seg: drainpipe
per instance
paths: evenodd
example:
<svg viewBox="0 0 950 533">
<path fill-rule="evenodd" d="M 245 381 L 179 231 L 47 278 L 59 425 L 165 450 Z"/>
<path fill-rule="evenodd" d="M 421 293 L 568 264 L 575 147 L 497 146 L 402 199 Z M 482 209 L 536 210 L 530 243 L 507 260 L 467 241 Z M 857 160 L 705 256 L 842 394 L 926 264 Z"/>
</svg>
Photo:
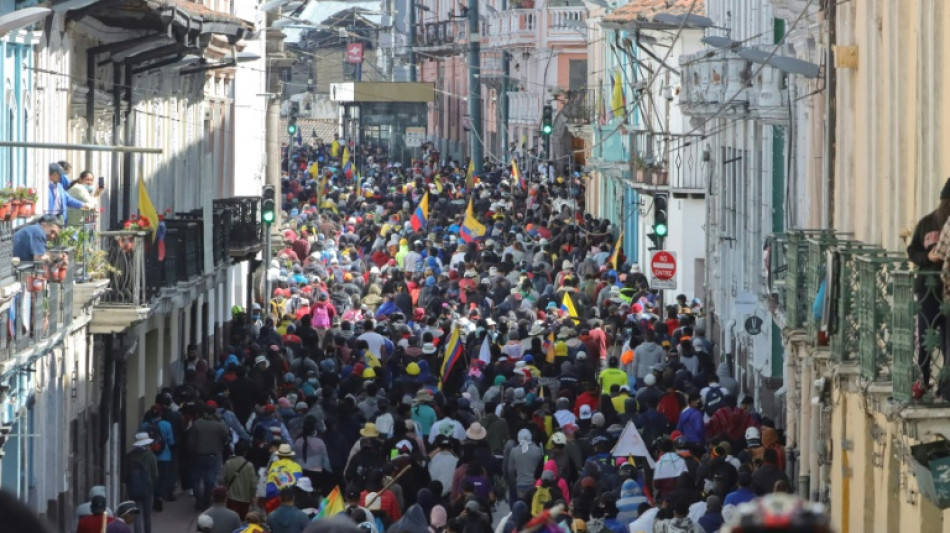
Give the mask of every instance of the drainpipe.
<svg viewBox="0 0 950 533">
<path fill-rule="evenodd" d="M 787 344 L 785 349 L 783 381 L 786 389 L 786 430 L 790 445 L 786 449 L 787 456 L 786 467 L 786 474 L 790 480 L 795 478 L 795 471 L 794 466 L 798 449 L 801 443 L 799 417 L 799 409 L 791 400 L 797 396 L 800 391 L 795 370 L 794 360 Z"/>
<path fill-rule="evenodd" d="M 828 43 L 826 52 L 825 83 L 825 151 L 823 170 L 824 192 L 822 220 L 822 228 L 831 229 L 835 228 L 834 215 L 835 171 L 834 165 L 836 154 L 835 136 L 836 112 L 836 70 L 834 66 L 833 48 L 836 43 L 836 6 L 837 0 L 826 0 L 824 3 L 825 19 L 828 30 Z"/>
<path fill-rule="evenodd" d="M 821 413 L 820 397 L 816 396 L 810 400 L 811 421 L 811 445 L 810 462 L 808 465 L 810 488 L 810 499 L 813 501 L 819 501 L 819 485 L 820 481 L 819 472 L 819 443 L 821 440 L 819 429 L 819 424 Z"/>
<path fill-rule="evenodd" d="M 800 414 L 800 424 L 799 428 L 800 438 L 798 442 L 800 451 L 799 460 L 798 494 L 806 498 L 810 493 L 811 484 L 810 475 L 810 470 L 812 462 L 813 440 L 812 409 L 807 408 L 805 402 L 810 400 L 812 385 L 812 367 L 810 362 L 801 361 L 801 389 L 798 410 Z"/>
<path fill-rule="evenodd" d="M 112 166 L 110 190 L 115 192 L 109 194 L 110 207 L 109 211 L 110 217 L 110 228 L 119 228 L 121 218 L 119 212 L 119 195 L 116 191 L 120 191 L 119 177 L 119 173 L 121 162 L 119 152 L 112 152 Z M 112 104 L 113 110 L 113 120 L 112 143 L 114 147 L 120 145 L 121 107 L 121 71 L 122 65 L 118 63 L 113 63 L 113 83 L 112 92 L 113 100 Z"/>
</svg>

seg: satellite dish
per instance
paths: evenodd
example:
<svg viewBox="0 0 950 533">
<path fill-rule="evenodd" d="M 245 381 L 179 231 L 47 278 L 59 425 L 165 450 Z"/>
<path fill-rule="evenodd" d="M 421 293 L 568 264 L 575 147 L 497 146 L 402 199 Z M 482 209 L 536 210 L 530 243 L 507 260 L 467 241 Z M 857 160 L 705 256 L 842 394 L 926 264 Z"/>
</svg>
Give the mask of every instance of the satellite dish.
<svg viewBox="0 0 950 533">
<path fill-rule="evenodd" d="M 673 26 L 683 26 L 695 28 L 706 28 L 714 26 L 712 20 L 704 16 L 693 14 L 676 15 L 668 13 L 659 13 L 653 17 L 652 22 L 666 24 Z"/>
<path fill-rule="evenodd" d="M 769 57 L 769 53 L 759 50 L 751 48 L 740 48 L 736 50 L 736 54 L 750 62 L 764 64 Z"/>
<path fill-rule="evenodd" d="M 38 7 L 30 7 L 14 11 L 6 15 L 0 16 L 0 36 L 15 30 L 28 26 L 45 18 L 52 10 L 48 8 Z"/>
<path fill-rule="evenodd" d="M 739 43 L 730 39 L 726 37 L 720 36 L 708 36 L 703 38 L 700 40 L 704 43 L 717 48 L 730 48 L 735 46 Z"/>
<path fill-rule="evenodd" d="M 235 54 L 235 61 L 238 63 L 255 61 L 260 59 L 261 57 L 260 55 L 253 52 L 246 51 L 242 51 Z"/>
<path fill-rule="evenodd" d="M 287 0 L 270 0 L 260 6 L 260 10 L 264 12 L 270 12 L 275 10 L 281 7 Z"/>
<path fill-rule="evenodd" d="M 791 57 L 785 56 L 774 56 L 768 60 L 768 64 L 786 73 L 802 75 L 807 78 L 813 79 L 818 77 L 820 72 L 820 66 L 816 64 Z"/>
</svg>

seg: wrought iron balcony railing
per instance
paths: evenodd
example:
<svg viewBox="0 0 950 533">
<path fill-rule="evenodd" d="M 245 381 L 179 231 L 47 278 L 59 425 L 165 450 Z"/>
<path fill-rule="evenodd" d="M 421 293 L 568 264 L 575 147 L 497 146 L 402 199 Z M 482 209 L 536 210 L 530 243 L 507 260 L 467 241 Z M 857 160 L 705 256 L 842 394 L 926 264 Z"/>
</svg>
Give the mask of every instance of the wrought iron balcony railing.
<svg viewBox="0 0 950 533">
<path fill-rule="evenodd" d="M 55 257 L 65 256 L 69 259 L 65 262 L 58 260 L 45 262 L 21 263 L 14 268 L 14 276 L 20 287 L 15 293 L 4 295 L 9 302 L 7 309 L 0 314 L 0 362 L 13 357 L 17 354 L 49 339 L 69 326 L 72 321 L 72 301 L 75 276 L 75 266 L 72 261 L 73 252 L 71 248 L 49 251 Z"/>
<path fill-rule="evenodd" d="M 260 248 L 262 240 L 263 228 L 260 218 L 260 197 L 239 197 L 213 200 L 215 210 L 221 209 L 229 221 L 226 226 L 228 231 L 227 244 L 228 252 L 234 257 L 244 257 Z M 216 231 L 219 226 L 215 225 Z"/>
<path fill-rule="evenodd" d="M 101 303 L 137 306 L 145 306 L 150 298 L 157 294 L 157 288 L 146 284 L 146 239 L 151 239 L 150 232 L 144 231 L 101 231 L 102 246 L 110 266 L 110 284 L 109 289 L 100 299 Z"/>
</svg>

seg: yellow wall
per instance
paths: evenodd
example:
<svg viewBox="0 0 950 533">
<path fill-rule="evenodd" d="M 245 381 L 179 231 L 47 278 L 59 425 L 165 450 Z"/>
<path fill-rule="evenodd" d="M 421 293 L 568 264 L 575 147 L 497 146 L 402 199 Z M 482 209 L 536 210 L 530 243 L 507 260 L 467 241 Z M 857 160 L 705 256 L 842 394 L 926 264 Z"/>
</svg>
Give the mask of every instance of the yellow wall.
<svg viewBox="0 0 950 533">
<path fill-rule="evenodd" d="M 901 233 L 910 231 L 919 218 L 933 209 L 944 181 L 950 173 L 950 157 L 946 153 L 944 140 L 950 138 L 950 81 L 950 63 L 944 48 L 947 43 L 944 30 L 950 22 L 950 2 L 927 0 L 856 0 L 838 4 L 838 45 L 857 47 L 858 64 L 856 69 L 838 69 L 836 149 L 835 219 L 838 229 L 853 231 L 857 239 L 880 244 L 892 249 L 903 248 Z"/>
</svg>

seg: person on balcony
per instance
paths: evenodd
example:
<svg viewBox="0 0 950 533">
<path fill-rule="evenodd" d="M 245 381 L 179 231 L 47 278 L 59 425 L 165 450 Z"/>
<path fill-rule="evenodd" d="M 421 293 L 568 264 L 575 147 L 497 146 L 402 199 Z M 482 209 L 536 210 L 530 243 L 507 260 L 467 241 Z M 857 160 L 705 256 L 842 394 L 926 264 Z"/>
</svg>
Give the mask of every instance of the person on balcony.
<svg viewBox="0 0 950 533">
<path fill-rule="evenodd" d="M 84 170 L 80 174 L 77 180 L 73 181 L 66 188 L 67 193 L 72 197 L 86 205 L 95 206 L 98 204 L 98 200 L 104 189 L 104 184 L 96 187 L 96 180 L 94 174 L 88 170 Z"/>
<path fill-rule="evenodd" d="M 87 204 L 68 195 L 62 182 L 62 176 L 65 172 L 62 166 L 57 163 L 51 163 L 49 166 L 49 189 L 47 215 L 60 215 L 65 220 L 67 216 L 67 212 L 69 208 L 78 209 L 94 209 L 94 204 Z"/>
<path fill-rule="evenodd" d="M 924 342 L 928 329 L 934 328 L 940 331 L 941 345 L 946 358 L 948 339 L 945 317 L 941 317 L 940 307 L 944 298 L 945 287 L 941 279 L 935 277 L 942 267 L 946 272 L 948 251 L 937 251 L 938 242 L 942 240 L 946 242 L 943 250 L 950 250 L 950 230 L 945 226 L 950 218 L 950 180 L 948 178 L 940 194 L 940 201 L 936 209 L 922 218 L 916 225 L 911 241 L 907 249 L 908 258 L 918 267 L 919 273 L 914 286 L 919 307 L 917 318 L 917 363 L 920 370 L 920 380 L 912 387 L 915 399 L 921 398 L 930 387 L 932 347 L 928 349 Z"/>
<path fill-rule="evenodd" d="M 36 223 L 25 226 L 16 232 L 13 239 L 13 255 L 23 262 L 45 261 L 49 259 L 47 249 L 49 241 L 57 238 L 61 230 L 61 222 L 56 217 L 45 215 Z"/>
</svg>

